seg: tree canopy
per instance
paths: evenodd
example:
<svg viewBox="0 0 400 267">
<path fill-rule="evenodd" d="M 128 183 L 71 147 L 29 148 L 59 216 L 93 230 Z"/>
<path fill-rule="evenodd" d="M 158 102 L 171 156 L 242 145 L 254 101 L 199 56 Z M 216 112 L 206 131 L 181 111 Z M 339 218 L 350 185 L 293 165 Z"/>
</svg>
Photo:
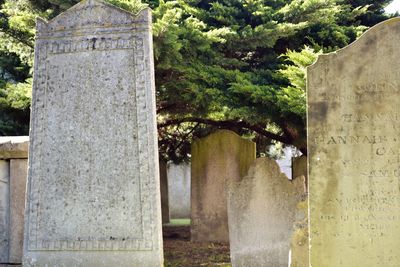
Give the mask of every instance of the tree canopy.
<svg viewBox="0 0 400 267">
<path fill-rule="evenodd" d="M 166 159 L 177 161 L 189 157 L 191 139 L 205 135 L 217 128 L 230 129 L 257 142 L 259 153 L 266 153 L 273 142 L 293 145 L 306 153 L 306 103 L 305 70 L 316 58 L 319 53 L 334 51 L 351 43 L 369 27 L 388 18 L 383 9 L 391 0 L 217 0 L 143 0 L 107 0 L 111 3 L 135 13 L 147 5 L 153 9 L 153 26 L 159 141 L 161 155 Z M 0 135 L 28 134 L 30 96 L 32 73 L 35 26 L 35 16 L 50 19 L 78 2 L 77 0 L 0 0 Z"/>
</svg>

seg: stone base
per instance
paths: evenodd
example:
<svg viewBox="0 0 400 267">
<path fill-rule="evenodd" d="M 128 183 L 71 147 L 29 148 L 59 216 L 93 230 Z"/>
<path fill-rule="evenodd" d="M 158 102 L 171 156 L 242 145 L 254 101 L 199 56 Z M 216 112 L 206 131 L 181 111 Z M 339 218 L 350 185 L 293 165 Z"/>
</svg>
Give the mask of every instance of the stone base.
<svg viewBox="0 0 400 267">
<path fill-rule="evenodd" d="M 153 251 L 132 252 L 118 251 L 109 251 L 101 252 L 97 251 L 89 252 L 83 252 L 73 251 L 69 252 L 61 251 L 56 251 L 52 252 L 29 252 L 24 257 L 22 267 L 113 267 L 111 266 L 120 267 L 159 267 L 163 266 L 162 257 L 162 253 L 158 253 Z"/>
</svg>

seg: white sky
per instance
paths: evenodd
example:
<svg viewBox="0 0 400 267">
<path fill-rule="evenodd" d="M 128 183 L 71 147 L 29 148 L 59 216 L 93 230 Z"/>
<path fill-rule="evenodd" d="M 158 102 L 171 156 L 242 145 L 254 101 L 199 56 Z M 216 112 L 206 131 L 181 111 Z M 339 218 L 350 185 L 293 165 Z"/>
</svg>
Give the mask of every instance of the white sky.
<svg viewBox="0 0 400 267">
<path fill-rule="evenodd" d="M 385 11 L 388 13 L 396 13 L 394 12 L 399 11 L 400 13 L 400 0 L 394 0 L 393 2 L 386 7 Z"/>
</svg>

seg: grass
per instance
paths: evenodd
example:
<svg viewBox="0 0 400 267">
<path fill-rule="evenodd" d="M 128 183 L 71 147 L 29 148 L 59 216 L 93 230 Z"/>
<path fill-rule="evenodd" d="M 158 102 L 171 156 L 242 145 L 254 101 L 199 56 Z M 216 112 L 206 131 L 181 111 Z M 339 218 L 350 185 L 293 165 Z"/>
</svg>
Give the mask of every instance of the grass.
<svg viewBox="0 0 400 267">
<path fill-rule="evenodd" d="M 164 225 L 168 226 L 190 226 L 191 222 L 191 220 L 189 219 L 171 219 L 169 223 Z"/>
</svg>

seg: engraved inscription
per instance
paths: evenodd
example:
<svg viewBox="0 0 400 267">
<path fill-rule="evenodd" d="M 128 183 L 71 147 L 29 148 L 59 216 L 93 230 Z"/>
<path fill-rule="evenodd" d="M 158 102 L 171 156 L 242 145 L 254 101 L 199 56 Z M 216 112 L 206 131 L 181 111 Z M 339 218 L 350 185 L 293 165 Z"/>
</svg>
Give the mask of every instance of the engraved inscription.
<svg viewBox="0 0 400 267">
<path fill-rule="evenodd" d="M 320 114 L 317 110 L 309 110 L 308 115 L 310 229 L 310 266 L 347 267 L 400 266 L 400 258 L 396 251 L 400 243 L 400 129 L 399 125 L 400 117 L 398 110 L 400 103 L 400 76 L 397 69 L 389 67 L 397 63 L 398 53 L 391 53 L 391 47 L 400 41 L 400 36 L 394 37 L 393 27 L 399 27 L 400 20 L 396 19 L 393 24 L 383 23 L 370 31 L 353 44 L 337 53 L 325 56 L 309 69 L 308 100 L 310 109 L 324 107 L 324 113 Z M 377 44 L 371 46 L 372 39 Z"/>
<path fill-rule="evenodd" d="M 106 37 L 98 38 L 94 37 L 92 38 L 88 38 L 80 40 L 58 40 L 50 41 L 48 45 L 49 53 L 57 54 L 60 53 L 69 53 L 89 51 L 98 50 L 111 50 L 115 49 L 119 50 L 124 49 L 133 49 L 135 46 L 133 38 L 112 38 Z"/>
</svg>

